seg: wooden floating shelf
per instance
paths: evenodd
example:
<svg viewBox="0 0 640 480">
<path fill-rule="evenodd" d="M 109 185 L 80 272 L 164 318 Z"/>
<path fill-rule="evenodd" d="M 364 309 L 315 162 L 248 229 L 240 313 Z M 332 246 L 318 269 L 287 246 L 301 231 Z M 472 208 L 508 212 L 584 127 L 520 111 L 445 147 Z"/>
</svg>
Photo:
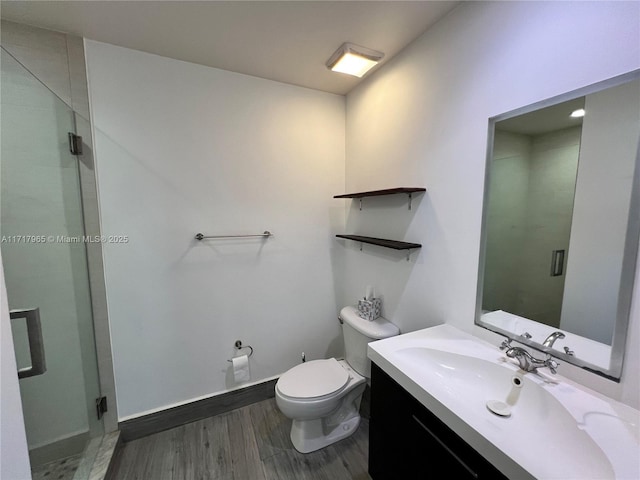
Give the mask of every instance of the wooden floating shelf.
<svg viewBox="0 0 640 480">
<path fill-rule="evenodd" d="M 353 193 L 338 195 L 336 195 L 332 198 L 360 198 L 367 197 L 388 195 L 397 194 L 409 194 L 421 192 L 426 192 L 426 188 L 400 187 L 399 188 L 395 188 L 362 192 Z"/>
<path fill-rule="evenodd" d="M 418 249 L 422 247 L 422 245 L 417 243 L 412 243 L 393 240 L 376 238 L 372 237 L 353 235 L 336 235 L 336 237 L 341 238 L 347 239 L 359 242 L 380 246 L 387 248 L 398 250 L 405 250 Z"/>
</svg>

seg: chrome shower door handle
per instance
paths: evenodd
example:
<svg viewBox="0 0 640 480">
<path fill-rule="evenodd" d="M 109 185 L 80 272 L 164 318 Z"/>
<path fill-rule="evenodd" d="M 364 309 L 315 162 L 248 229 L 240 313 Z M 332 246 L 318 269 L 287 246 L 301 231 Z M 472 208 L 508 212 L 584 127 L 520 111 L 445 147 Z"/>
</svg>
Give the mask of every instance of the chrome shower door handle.
<svg viewBox="0 0 640 480">
<path fill-rule="evenodd" d="M 46 365 L 44 347 L 40 318 L 39 308 L 34 308 L 30 309 L 15 309 L 10 311 L 10 320 L 26 318 L 27 331 L 31 362 L 31 366 L 19 369 L 18 374 L 19 379 L 40 375 L 46 372 Z"/>
</svg>

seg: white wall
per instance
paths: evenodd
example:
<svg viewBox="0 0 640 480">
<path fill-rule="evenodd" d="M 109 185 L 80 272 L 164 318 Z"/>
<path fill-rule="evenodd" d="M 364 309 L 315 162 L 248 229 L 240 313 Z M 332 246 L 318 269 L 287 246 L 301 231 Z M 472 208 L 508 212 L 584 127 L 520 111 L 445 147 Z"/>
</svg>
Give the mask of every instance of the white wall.
<svg viewBox="0 0 640 480">
<path fill-rule="evenodd" d="M 96 156 L 103 234 L 129 236 L 129 243 L 103 245 L 119 415 L 122 419 L 238 387 L 229 376 L 229 363 L 236 338 L 255 348 L 251 363 L 252 382 L 270 378 L 299 363 L 302 350 L 309 359 L 341 354 L 334 267 L 342 261 L 334 236 L 344 226 L 344 208 L 332 196 L 344 190 L 344 97 L 183 62 L 87 40 L 86 47 L 96 146 Z M 213 235 L 258 233 L 269 229 L 275 236 L 267 240 L 194 241 L 196 232 Z"/>
<path fill-rule="evenodd" d="M 347 96 L 347 131 L 346 178 L 347 192 L 399 186 L 426 186 L 427 192 L 410 213 L 402 209 L 378 208 L 364 214 L 351 207 L 348 212 L 347 231 L 419 242 L 424 246 L 410 261 L 370 248 L 361 253 L 356 246 L 345 244 L 345 288 L 341 303 L 356 300 L 367 284 L 375 285 L 384 296 L 384 313 L 405 332 L 445 322 L 482 335 L 474 324 L 488 122 L 488 118 L 636 69 L 640 67 L 640 2 L 465 2 L 447 16 Z M 634 307 L 627 353 L 621 385 L 586 376 L 586 382 L 637 407 L 640 357 L 637 332 L 639 307 Z M 640 297 L 640 284 L 635 286 L 635 301 Z M 563 365 L 563 372 L 571 369 Z"/>
<path fill-rule="evenodd" d="M 31 479 L 31 474 L 23 413 L 17 374 L 17 368 L 12 336 L 4 275 L 4 271 L 0 267 L 0 366 L 1 370 L 0 397 L 0 479 L 11 480 L 22 480 Z M 2 263 L 0 254 L 0 266 Z"/>
<path fill-rule="evenodd" d="M 610 345 L 618 309 L 618 293 L 620 286 L 633 177 L 640 135 L 640 79 L 636 81 L 586 96 L 585 108 L 588 113 L 584 118 L 574 209 L 561 324 L 562 328 Z"/>
</svg>

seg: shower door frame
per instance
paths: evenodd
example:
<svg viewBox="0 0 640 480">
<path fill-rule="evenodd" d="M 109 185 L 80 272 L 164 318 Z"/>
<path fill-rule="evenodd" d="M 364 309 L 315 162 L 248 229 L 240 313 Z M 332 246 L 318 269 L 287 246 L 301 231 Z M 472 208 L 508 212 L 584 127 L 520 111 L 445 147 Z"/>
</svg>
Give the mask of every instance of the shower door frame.
<svg viewBox="0 0 640 480">
<path fill-rule="evenodd" d="M 82 213 L 85 235 L 96 238 L 101 236 L 95 171 L 93 153 L 93 129 L 90 112 L 84 48 L 84 40 L 80 37 L 19 24 L 3 20 L 0 28 L 2 48 L 13 57 L 40 81 L 48 89 L 70 107 L 73 111 L 77 135 L 83 136 L 84 152 L 77 157 L 82 199 Z M 118 430 L 118 420 L 112 355 L 111 348 L 101 243 L 87 243 L 86 250 L 91 309 L 93 316 L 93 325 L 100 391 L 102 396 L 107 398 L 108 409 L 102 418 L 105 435 Z M 67 64 L 58 70 L 65 78 L 42 78 L 36 74 L 41 67 L 51 77 L 50 59 L 43 58 L 43 50 L 51 49 L 51 45 L 64 45 Z M 56 91 L 57 85 L 68 85 L 68 98 Z M 52 52 L 52 58 L 58 60 L 63 56 L 59 52 Z"/>
</svg>

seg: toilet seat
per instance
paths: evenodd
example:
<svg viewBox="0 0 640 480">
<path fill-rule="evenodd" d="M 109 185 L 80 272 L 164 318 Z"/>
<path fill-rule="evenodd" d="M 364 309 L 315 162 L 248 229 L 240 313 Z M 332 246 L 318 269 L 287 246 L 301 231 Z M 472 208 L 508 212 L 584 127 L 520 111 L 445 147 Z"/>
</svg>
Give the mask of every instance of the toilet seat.
<svg viewBox="0 0 640 480">
<path fill-rule="evenodd" d="M 291 398 L 311 400 L 335 394 L 343 390 L 349 382 L 350 377 L 347 371 L 340 364 L 335 358 L 323 360 L 315 360 L 300 364 L 294 367 L 282 375 L 277 382 L 277 387 L 281 394 Z"/>
</svg>

